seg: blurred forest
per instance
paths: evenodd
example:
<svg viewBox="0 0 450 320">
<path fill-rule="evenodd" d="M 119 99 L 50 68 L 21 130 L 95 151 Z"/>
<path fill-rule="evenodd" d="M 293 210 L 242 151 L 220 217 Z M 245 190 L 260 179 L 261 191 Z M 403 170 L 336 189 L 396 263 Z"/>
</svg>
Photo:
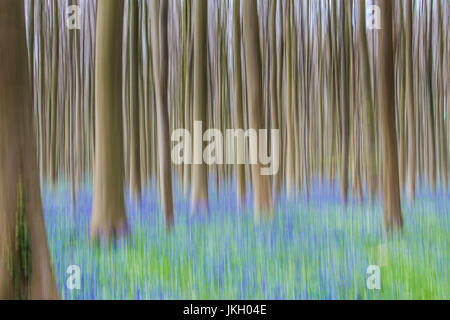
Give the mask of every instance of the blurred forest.
<svg viewBox="0 0 450 320">
<path fill-rule="evenodd" d="M 89 231 L 91 240 L 113 241 L 130 233 L 126 202 L 137 203 L 147 196 L 157 197 L 167 234 L 176 231 L 176 194 L 188 199 L 190 218 L 215 214 L 209 205 L 212 185 L 219 193 L 234 189 L 237 211 L 246 211 L 250 194 L 254 223 L 270 223 L 278 214 L 281 202 L 302 201 L 308 206 L 314 184 L 340 191 L 341 205 L 345 208 L 360 203 L 383 206 L 381 225 L 385 235 L 401 234 L 406 211 L 415 204 L 418 188 L 424 188 L 432 194 L 447 191 L 450 141 L 450 118 L 448 114 L 450 81 L 450 2 L 446 0 L 353 1 L 229 0 L 216 1 L 192 0 L 24 0 L 0 0 L 0 250 L 0 298 L 58 298 L 58 290 L 54 279 L 46 237 L 41 190 L 69 186 L 71 207 L 75 207 L 83 190 L 90 184 L 93 195 Z M 172 164 L 172 132 L 180 127 L 193 132 L 193 121 L 202 121 L 203 128 L 230 129 L 280 129 L 280 168 L 276 175 L 264 176 L 259 173 L 260 163 L 245 165 Z M 80 29 L 69 28 L 69 6 L 79 6 Z M 377 14 L 376 7 L 380 9 L 381 29 L 367 28 L 367 14 Z M 193 152 L 186 143 L 184 152 Z M 158 195 L 148 195 L 155 189 Z"/>
</svg>

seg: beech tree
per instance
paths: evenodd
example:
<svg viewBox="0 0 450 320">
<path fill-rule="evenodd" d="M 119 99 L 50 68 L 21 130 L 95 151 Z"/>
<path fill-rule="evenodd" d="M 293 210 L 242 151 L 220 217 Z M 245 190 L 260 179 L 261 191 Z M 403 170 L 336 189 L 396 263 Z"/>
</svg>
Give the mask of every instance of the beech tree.
<svg viewBox="0 0 450 320">
<path fill-rule="evenodd" d="M 152 39 L 153 67 L 154 73 L 156 97 L 156 104 L 158 148 L 159 176 L 161 197 L 165 220 L 166 227 L 170 228 L 173 224 L 173 207 L 172 184 L 171 172 L 169 124 L 168 114 L 167 83 L 168 62 L 167 61 L 168 51 L 167 28 L 168 1 L 153 0 L 152 5 L 151 16 L 152 24 L 151 35 Z"/>
<path fill-rule="evenodd" d="M 244 27 L 244 40 L 246 68 L 249 123 L 249 128 L 254 129 L 257 131 L 262 127 L 262 113 L 260 109 L 262 105 L 262 67 L 260 51 L 259 29 L 259 25 L 257 13 L 257 0 L 246 0 L 244 3 L 243 15 Z M 272 198 L 271 194 L 270 181 L 268 176 L 263 176 L 260 171 L 261 167 L 259 159 L 255 164 L 251 166 L 251 171 L 254 199 L 254 216 L 256 221 L 259 220 L 261 213 L 269 217 L 273 216 Z"/>
<path fill-rule="evenodd" d="M 49 255 L 44 222 L 34 134 L 32 100 L 30 79 L 28 69 L 24 8 L 24 1 L 5 0 L 0 2 L 0 117 L 0 271 L 0 300 L 7 299 L 57 299 L 58 295 Z"/>
<path fill-rule="evenodd" d="M 397 231 L 402 228 L 403 223 L 400 199 L 400 194 L 397 145 L 395 122 L 395 109 L 394 66 L 393 60 L 394 55 L 392 37 L 392 28 L 393 6 L 391 0 L 379 0 L 378 3 L 380 7 L 381 11 L 382 30 L 379 31 L 380 37 L 379 36 L 378 54 L 380 58 L 380 75 L 379 79 L 380 103 L 381 146 L 383 170 L 383 226 L 387 232 Z"/>
<path fill-rule="evenodd" d="M 123 12 L 124 4 L 122 0 L 117 1 L 99 0 L 97 10 L 96 51 L 95 62 L 95 147 L 93 203 L 90 230 L 91 239 L 96 240 L 103 236 L 107 240 L 113 240 L 122 233 L 128 230 L 124 199 L 124 174 L 122 120 L 122 83 L 121 79 L 122 69 L 122 48 Z"/>
<path fill-rule="evenodd" d="M 208 3 L 204 0 L 198 0 L 195 2 L 194 17 L 194 77 L 193 121 L 200 121 L 204 130 L 206 130 L 207 120 L 206 106 L 208 101 L 207 100 L 207 23 Z M 206 213 L 208 210 L 208 187 L 207 168 L 205 163 L 197 164 L 193 160 L 192 168 L 191 201 L 191 214 Z M 202 156 L 203 144 L 197 147 L 194 142 L 192 157 L 199 149 Z"/>
</svg>

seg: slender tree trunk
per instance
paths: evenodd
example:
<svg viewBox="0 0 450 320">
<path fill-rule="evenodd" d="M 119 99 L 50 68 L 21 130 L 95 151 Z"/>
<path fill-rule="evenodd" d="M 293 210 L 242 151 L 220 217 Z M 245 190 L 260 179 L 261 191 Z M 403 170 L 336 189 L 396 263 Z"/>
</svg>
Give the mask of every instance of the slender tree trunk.
<svg viewBox="0 0 450 320">
<path fill-rule="evenodd" d="M 241 56 L 241 39 L 240 30 L 241 26 L 240 21 L 240 0 L 234 0 L 233 9 L 233 63 L 234 68 L 233 72 L 234 80 L 234 92 L 236 129 L 244 129 L 242 101 L 242 79 Z M 245 202 L 246 193 L 245 170 L 245 165 L 241 164 L 236 164 L 236 169 L 237 197 L 238 206 L 242 206 Z M 237 159 L 243 158 L 244 146 L 238 144 L 236 148 L 237 154 Z"/>
<path fill-rule="evenodd" d="M 169 126 L 168 105 L 168 94 L 167 90 L 168 82 L 168 40 L 167 36 L 168 18 L 168 1 L 153 0 L 152 4 L 151 17 L 152 26 L 151 30 L 152 40 L 152 56 L 153 58 L 156 100 L 157 128 L 158 150 L 159 176 L 162 205 L 163 209 L 166 227 L 170 229 L 173 225 L 174 221 L 173 212 L 173 204 L 171 166 Z"/>
<path fill-rule="evenodd" d="M 400 200 L 397 142 L 396 136 L 395 117 L 394 70 L 393 56 L 392 25 L 393 3 L 389 0 L 378 0 L 381 9 L 382 23 L 382 30 L 379 31 L 380 35 L 378 49 L 380 78 L 379 76 L 380 104 L 380 114 L 381 136 L 382 141 L 381 146 L 383 169 L 383 224 L 385 231 L 389 232 L 401 229 L 403 224 Z"/>
<path fill-rule="evenodd" d="M 286 138 L 287 142 L 286 159 L 286 191 L 288 199 L 292 200 L 294 196 L 295 172 L 295 158 L 294 135 L 293 122 L 294 120 L 292 108 L 292 95 L 291 91 L 292 85 L 292 60 L 291 37 L 291 15 L 290 11 L 291 1 L 286 2 L 286 24 L 285 28 L 286 48 L 285 52 L 286 74 L 286 131 L 287 129 Z"/>
<path fill-rule="evenodd" d="M 261 109 L 262 103 L 262 67 L 260 51 L 259 28 L 257 13 L 257 0 L 246 0 L 244 3 L 243 17 L 244 25 L 244 38 L 247 84 L 247 92 L 249 112 L 249 128 L 254 129 L 257 131 L 262 128 L 262 122 L 261 118 L 263 113 Z M 269 217 L 273 215 L 272 201 L 270 184 L 270 180 L 268 176 L 263 176 L 260 171 L 261 165 L 258 158 L 257 163 L 251 166 L 251 171 L 253 183 L 254 203 L 254 211 L 255 221 L 259 220 L 261 213 Z"/>
<path fill-rule="evenodd" d="M 271 124 L 272 129 L 279 130 L 278 113 L 278 105 L 277 82 L 277 65 L 276 32 L 276 22 L 277 0 L 270 1 L 269 39 L 270 47 L 269 59 L 270 59 L 269 86 L 270 96 Z M 276 200 L 281 189 L 280 184 L 280 179 L 281 175 L 279 171 L 273 177 L 273 194 L 274 200 Z M 274 152 L 279 152 L 279 150 L 275 150 L 271 149 L 271 154 L 274 155 Z"/>
<path fill-rule="evenodd" d="M 413 81 L 413 64 L 412 57 L 413 53 L 412 48 L 412 5 L 411 1 L 406 1 L 406 52 L 405 56 L 406 60 L 405 62 L 406 66 L 406 100 L 408 124 L 408 143 L 407 184 L 407 195 L 409 203 L 413 203 L 415 198 L 415 187 L 416 165 L 416 137 L 414 96 Z"/>
<path fill-rule="evenodd" d="M 433 5 L 433 1 L 429 3 L 431 5 L 429 18 L 427 12 L 428 32 L 428 37 L 429 41 L 428 45 L 427 62 L 427 75 L 428 91 L 429 101 L 428 116 L 429 120 L 428 129 L 428 141 L 430 148 L 429 157 L 430 165 L 429 169 L 430 177 L 429 177 L 432 190 L 436 190 L 436 139 L 435 116 L 435 98 L 433 90 L 433 62 L 434 58 L 433 49 L 433 23 L 432 19 Z"/>
<path fill-rule="evenodd" d="M 138 43 L 139 23 L 138 2 L 134 0 L 129 1 L 130 19 L 128 22 L 130 26 L 130 78 L 130 107 L 129 114 L 130 118 L 129 123 L 130 124 L 129 129 L 130 135 L 129 139 L 130 169 L 130 199 L 134 200 L 139 198 L 141 193 L 140 154 L 139 120 L 140 118 L 139 105 L 138 70 Z"/>
<path fill-rule="evenodd" d="M 91 239 L 95 240 L 102 236 L 108 240 L 116 237 L 122 232 L 127 231 L 127 223 L 124 200 L 124 175 L 122 117 L 122 92 L 121 88 L 122 62 L 122 49 L 123 15 L 124 1 L 99 0 L 97 10 L 96 50 L 95 73 L 96 98 L 95 107 L 95 136 L 96 142 L 94 176 L 93 204 L 90 231 Z"/>
<path fill-rule="evenodd" d="M 348 61 L 347 57 L 348 51 L 348 43 L 349 35 L 347 22 L 346 1 L 344 0 L 341 3 L 342 35 L 342 80 L 341 78 L 343 94 L 342 115 L 342 158 L 341 178 L 341 194 L 343 203 L 346 204 L 348 200 L 348 173 L 349 151 L 349 106 L 348 73 Z"/>
<path fill-rule="evenodd" d="M 194 104 L 193 121 L 200 121 L 204 130 L 206 130 L 207 120 L 206 106 L 207 106 L 207 24 L 207 8 L 208 4 L 206 0 L 198 0 L 195 2 L 194 21 Z M 200 158 L 203 153 L 203 142 L 197 147 L 193 136 L 193 153 L 192 178 L 191 201 L 191 215 L 198 213 L 208 213 L 208 181 L 206 164 L 201 159 L 201 164 L 195 163 L 196 150 L 200 150 Z"/>
<path fill-rule="evenodd" d="M 370 200 L 373 201 L 376 194 L 376 186 L 377 182 L 376 171 L 375 135 L 374 118 L 374 111 L 372 94 L 370 70 L 369 54 L 368 45 L 366 34 L 366 22 L 365 24 L 366 10 L 365 1 L 359 1 L 358 5 L 359 9 L 359 40 L 361 48 L 361 70 L 362 88 L 365 114 L 364 112 L 366 130 L 365 137 L 365 149 L 366 155 L 367 175 L 368 195 Z"/>
</svg>

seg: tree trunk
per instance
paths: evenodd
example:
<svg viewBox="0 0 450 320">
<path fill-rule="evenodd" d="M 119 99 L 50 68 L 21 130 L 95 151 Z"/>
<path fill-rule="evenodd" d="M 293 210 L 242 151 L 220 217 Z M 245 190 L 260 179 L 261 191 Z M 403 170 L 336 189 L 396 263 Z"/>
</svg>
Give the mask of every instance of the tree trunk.
<svg viewBox="0 0 450 320">
<path fill-rule="evenodd" d="M 410 204 L 414 203 L 415 195 L 415 185 L 416 163 L 416 144 L 415 111 L 414 100 L 413 77 L 413 64 L 412 57 L 413 53 L 412 48 L 412 6 L 411 1 L 406 1 L 406 52 L 405 56 L 406 60 L 405 62 L 406 66 L 406 100 L 408 124 L 408 143 L 407 186 L 407 197 Z"/>
<path fill-rule="evenodd" d="M 170 146 L 169 125 L 167 88 L 168 82 L 167 78 L 168 70 L 168 40 L 167 36 L 168 18 L 168 1 L 153 0 L 152 4 L 151 17 L 152 26 L 151 30 L 152 40 L 152 56 L 153 58 L 156 100 L 157 128 L 158 150 L 159 176 L 162 205 L 164 213 L 165 223 L 167 228 L 173 227 L 173 199 L 172 190 Z"/>
<path fill-rule="evenodd" d="M 240 23 L 240 0 L 234 0 L 233 9 L 233 58 L 234 68 L 233 72 L 234 80 L 234 89 L 235 111 L 235 119 L 236 123 L 235 125 L 236 129 L 244 129 L 242 101 L 242 79 L 241 56 L 241 46 Z M 245 165 L 241 164 L 236 164 L 237 201 L 239 207 L 245 203 L 246 192 L 245 169 Z M 244 146 L 237 145 L 236 152 L 237 150 L 237 159 L 243 158 Z"/>
<path fill-rule="evenodd" d="M 129 141 L 130 165 L 130 199 L 134 200 L 138 199 L 141 193 L 140 154 L 139 120 L 139 98 L 138 81 L 139 77 L 138 72 L 138 43 L 139 23 L 138 2 L 134 0 L 129 1 L 130 19 L 129 23 L 130 25 L 130 67 L 130 110 L 129 114 L 130 118 L 130 125 L 129 129 L 130 135 Z"/>
<path fill-rule="evenodd" d="M 245 0 L 243 13 L 244 29 L 244 39 L 247 83 L 247 88 L 249 123 L 249 128 L 257 131 L 263 127 L 261 126 L 263 113 L 261 109 L 262 105 L 262 65 L 261 61 L 259 33 L 257 10 L 257 0 Z M 264 176 L 260 174 L 261 165 L 258 158 L 255 164 L 251 166 L 251 171 L 253 184 L 254 202 L 254 213 L 255 221 L 259 220 L 261 213 L 271 218 L 273 214 L 270 180 L 268 176 Z"/>
<path fill-rule="evenodd" d="M 278 105 L 277 82 L 277 71 L 276 26 L 276 22 L 277 0 L 270 1 L 270 5 L 269 35 L 270 49 L 269 57 L 270 61 L 269 84 L 270 97 L 271 125 L 272 129 L 277 130 L 279 129 L 278 114 Z M 273 195 L 275 200 L 276 200 L 281 188 L 280 185 L 280 172 L 277 172 L 275 176 L 273 176 Z M 271 154 L 274 155 L 274 152 L 279 152 L 279 150 L 275 150 L 271 149 Z"/>
<path fill-rule="evenodd" d="M 341 178 L 341 194 L 343 203 L 347 205 L 348 197 L 348 173 L 349 151 L 349 106 L 348 73 L 348 61 L 347 57 L 348 53 L 349 31 L 348 33 L 346 2 L 344 0 L 341 2 L 342 36 L 342 76 L 341 80 L 343 93 L 342 116 L 342 139 Z"/>
<path fill-rule="evenodd" d="M 294 196 L 295 170 L 295 152 L 294 139 L 295 135 L 293 125 L 294 120 L 292 108 L 292 60 L 291 37 L 291 15 L 290 11 L 291 1 L 286 2 L 286 24 L 285 28 L 286 46 L 285 54 L 286 74 L 286 131 L 287 129 L 286 138 L 287 142 L 286 151 L 286 191 L 288 200 L 292 200 Z"/>
<path fill-rule="evenodd" d="M 394 69 L 393 56 L 392 27 L 392 2 L 389 0 L 378 0 L 381 9 L 382 23 L 382 30 L 379 31 L 380 35 L 378 49 L 380 78 L 379 76 L 380 104 L 381 145 L 383 172 L 383 224 L 385 231 L 389 232 L 401 229 L 403 225 L 400 198 L 397 145 L 395 119 Z"/>
<path fill-rule="evenodd" d="M 207 120 L 206 107 L 208 102 L 207 99 L 207 20 L 208 2 L 205 0 L 198 0 L 195 2 L 194 25 L 194 104 L 193 121 L 200 121 L 204 130 L 206 130 Z M 208 181 L 206 164 L 201 159 L 201 164 L 195 163 L 194 159 L 192 166 L 192 173 L 191 206 L 190 210 L 192 215 L 196 213 L 208 213 Z M 199 150 L 201 158 L 203 152 L 203 142 L 197 147 L 193 136 L 193 151 L 192 155 L 195 160 L 195 155 Z"/>
<path fill-rule="evenodd" d="M 59 46 L 59 38 L 58 7 L 58 3 L 56 0 L 52 9 L 53 17 L 52 19 L 53 23 L 52 28 L 53 33 L 52 52 L 52 75 L 50 105 L 50 150 L 49 165 L 50 183 L 54 185 L 56 182 L 57 159 L 56 136 L 57 136 L 56 129 L 57 122 L 58 80 L 58 74 Z"/>
<path fill-rule="evenodd" d="M 95 154 L 93 204 L 90 231 L 91 239 L 95 240 L 103 236 L 106 240 L 113 239 L 123 232 L 127 231 L 127 222 L 124 201 L 124 176 L 122 117 L 122 91 L 121 87 L 122 61 L 123 1 L 99 0 L 97 11 L 95 82 L 96 91 L 95 96 Z"/>
<path fill-rule="evenodd" d="M 366 33 L 366 22 L 365 24 L 366 10 L 365 1 L 359 1 L 358 5 L 359 9 L 359 40 L 361 48 L 361 69 L 362 88 L 365 114 L 364 112 L 366 130 L 365 137 L 365 150 L 366 154 L 367 176 L 368 195 L 370 200 L 373 201 L 376 194 L 376 185 L 377 181 L 375 159 L 376 161 L 375 144 L 374 111 L 372 94 L 370 70 L 369 54 Z"/>
<path fill-rule="evenodd" d="M 0 299 L 57 299 L 58 295 L 48 250 L 41 198 L 32 115 L 32 103 L 30 82 L 28 70 L 25 25 L 23 1 L 9 0 L 0 1 L 0 69 L 2 73 L 0 81 L 0 242 Z"/>
</svg>

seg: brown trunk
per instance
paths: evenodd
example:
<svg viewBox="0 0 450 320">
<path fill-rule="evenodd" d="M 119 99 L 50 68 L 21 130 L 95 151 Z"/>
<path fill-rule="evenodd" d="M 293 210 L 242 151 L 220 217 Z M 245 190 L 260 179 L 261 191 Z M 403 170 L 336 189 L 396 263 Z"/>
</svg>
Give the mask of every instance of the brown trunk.
<svg viewBox="0 0 450 320">
<path fill-rule="evenodd" d="M 91 239 L 95 240 L 100 237 L 104 237 L 108 240 L 117 236 L 122 232 L 127 230 L 127 222 L 125 210 L 123 185 L 124 185 L 123 137 L 122 130 L 122 100 L 121 95 L 122 55 L 123 1 L 100 0 L 98 3 L 97 14 L 95 80 L 96 91 L 95 96 L 95 155 L 93 204 L 90 231 Z"/>
<path fill-rule="evenodd" d="M 246 0 L 244 3 L 243 17 L 244 25 L 244 38 L 247 84 L 247 88 L 249 123 L 249 128 L 254 129 L 257 131 L 262 128 L 262 120 L 261 118 L 263 113 L 261 109 L 262 103 L 262 67 L 260 51 L 259 30 L 257 12 L 257 0 Z M 254 202 L 254 212 L 255 220 L 258 221 L 261 213 L 271 218 L 273 214 L 272 201 L 270 184 L 270 180 L 268 176 L 264 176 L 260 174 L 261 165 L 258 159 L 257 163 L 251 166 L 251 173 L 253 182 Z"/>
<path fill-rule="evenodd" d="M 0 80 L 0 231 L 0 300 L 7 299 L 58 299 L 58 294 L 53 274 L 47 244 L 40 190 L 33 124 L 32 119 L 32 101 L 30 84 L 29 80 L 25 31 L 25 25 L 23 1 L 9 0 L 0 1 L 0 69 L 2 73 Z"/>
<path fill-rule="evenodd" d="M 160 198 L 162 202 L 166 227 L 171 228 L 174 222 L 173 213 L 173 199 L 172 190 L 171 167 L 169 127 L 167 87 L 168 83 L 167 79 L 168 69 L 168 42 L 167 37 L 168 17 L 168 1 L 153 0 L 152 5 L 151 15 L 152 21 L 152 27 L 151 31 L 152 39 L 152 54 L 153 58 L 156 100 L 157 127 L 159 176 L 160 186 Z"/>
<path fill-rule="evenodd" d="M 415 184 L 416 162 L 416 142 L 415 111 L 414 102 L 413 79 L 413 64 L 412 57 L 413 53 L 412 48 L 412 6 L 411 1 L 406 1 L 406 52 L 405 56 L 406 60 L 406 101 L 408 125 L 408 141 L 407 186 L 407 195 L 409 203 L 413 203 L 415 196 Z"/>
<path fill-rule="evenodd" d="M 130 135 L 130 143 L 129 147 L 130 159 L 130 199 L 135 200 L 141 195 L 140 152 L 139 119 L 139 108 L 138 71 L 138 40 L 139 26 L 138 1 L 129 1 L 130 18 L 129 22 L 130 26 L 130 50 L 131 54 L 130 59 L 130 110 L 129 114 L 130 118 L 130 125 L 129 129 Z"/>
<path fill-rule="evenodd" d="M 270 81 L 269 85 L 270 97 L 271 123 L 272 129 L 279 130 L 278 113 L 278 106 L 277 83 L 277 65 L 276 42 L 276 22 L 277 0 L 273 0 L 270 4 L 270 11 L 269 32 L 270 52 L 269 56 L 270 62 L 270 74 L 269 72 Z M 281 175 L 279 171 L 273 178 L 273 194 L 275 200 L 280 192 L 280 179 Z M 270 152 L 273 156 L 273 152 L 277 152 L 274 149 Z"/>
<path fill-rule="evenodd" d="M 240 17 L 240 0 L 234 0 L 233 15 L 233 42 L 234 84 L 235 113 L 236 129 L 244 129 L 242 99 L 242 83 L 241 52 Z M 236 164 L 237 199 L 238 206 L 242 206 L 245 202 L 246 191 L 245 172 L 245 165 L 241 164 Z M 244 150 L 243 146 L 237 145 L 237 152 L 240 153 Z M 238 159 L 242 157 L 241 153 L 236 155 Z"/>
<path fill-rule="evenodd" d="M 207 115 L 206 111 L 207 101 L 207 37 L 207 20 L 208 4 L 206 0 L 198 0 L 195 2 L 194 21 L 194 104 L 193 121 L 201 121 L 203 130 L 207 130 Z M 196 164 L 193 160 L 191 184 L 192 182 L 191 197 L 191 214 L 200 213 L 207 213 L 208 209 L 208 181 L 206 164 L 202 160 L 200 164 Z M 195 142 L 194 143 L 192 156 L 195 157 Z M 203 154 L 203 143 L 199 146 Z M 195 137 L 193 137 L 193 141 L 196 141 Z"/>
<path fill-rule="evenodd" d="M 394 72 L 393 53 L 392 30 L 392 2 L 389 0 L 378 0 L 381 9 L 382 23 L 382 30 L 380 30 L 380 36 L 378 49 L 380 77 L 379 78 L 380 102 L 381 145 L 383 172 L 383 224 L 385 231 L 389 232 L 401 229 L 403 224 L 400 199 L 397 143 L 396 136 L 395 117 Z"/>
</svg>

